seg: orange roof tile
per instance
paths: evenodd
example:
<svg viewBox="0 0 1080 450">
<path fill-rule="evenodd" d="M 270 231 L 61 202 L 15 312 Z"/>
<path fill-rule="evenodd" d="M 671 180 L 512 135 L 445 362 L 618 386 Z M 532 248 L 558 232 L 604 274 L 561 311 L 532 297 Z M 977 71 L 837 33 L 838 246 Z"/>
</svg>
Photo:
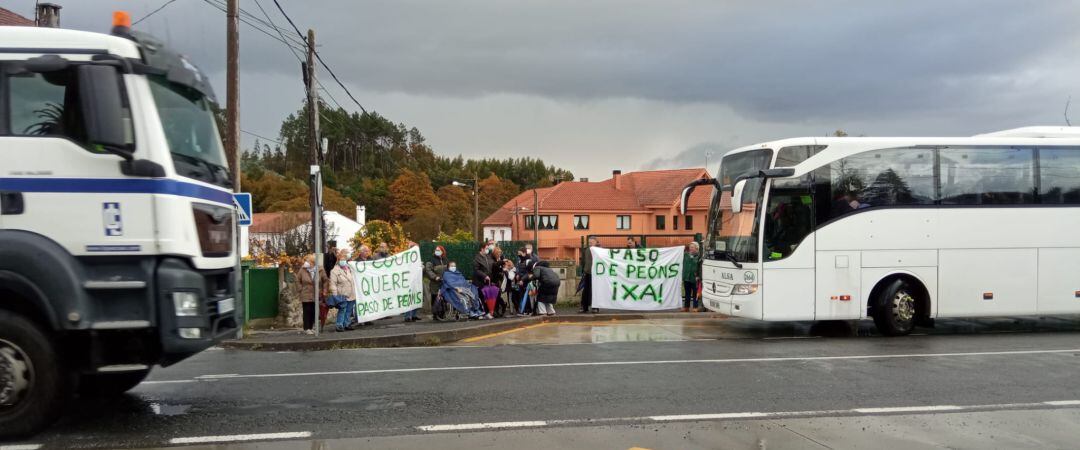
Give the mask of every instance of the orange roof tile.
<svg viewBox="0 0 1080 450">
<path fill-rule="evenodd" d="M 305 224 L 310 223 L 311 218 L 311 214 L 307 212 L 274 212 L 270 213 L 254 213 L 252 216 L 252 224 L 249 228 L 249 233 L 282 233 L 294 229 L 299 226 Z"/>
<path fill-rule="evenodd" d="M 552 187 L 536 189 L 539 211 L 647 211 L 649 207 L 677 207 L 682 188 L 692 180 L 709 176 L 704 168 L 633 172 L 620 175 L 618 190 L 614 178 L 598 182 L 564 182 Z M 534 204 L 533 189 L 521 193 L 483 221 L 483 225 L 508 225 L 516 211 L 532 211 Z M 710 189 L 696 189 L 688 201 L 688 209 L 697 210 L 708 208 L 712 193 Z"/>
<path fill-rule="evenodd" d="M 34 21 L 4 8 L 0 8 L 0 26 L 35 26 Z"/>
</svg>

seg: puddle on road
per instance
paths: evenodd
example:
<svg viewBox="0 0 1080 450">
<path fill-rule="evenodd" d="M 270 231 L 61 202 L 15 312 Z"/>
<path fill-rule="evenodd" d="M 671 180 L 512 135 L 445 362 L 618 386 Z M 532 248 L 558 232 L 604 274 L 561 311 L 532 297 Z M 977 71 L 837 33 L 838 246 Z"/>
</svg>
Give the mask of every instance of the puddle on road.
<svg viewBox="0 0 1080 450">
<path fill-rule="evenodd" d="M 771 339 L 868 336 L 876 335 L 872 321 L 769 322 L 732 318 L 688 318 L 574 323 L 570 322 L 550 322 L 468 339 L 450 345 L 576 344 L 584 343 L 649 342 L 724 339 Z M 968 334 L 1057 331 L 1080 331 L 1080 319 L 1074 316 L 1023 318 L 947 319 L 938 320 L 935 328 L 918 328 L 916 334 Z"/>
<path fill-rule="evenodd" d="M 148 404 L 154 415 L 165 416 L 175 416 L 187 414 L 191 408 L 191 405 L 176 405 L 153 402 Z"/>
</svg>

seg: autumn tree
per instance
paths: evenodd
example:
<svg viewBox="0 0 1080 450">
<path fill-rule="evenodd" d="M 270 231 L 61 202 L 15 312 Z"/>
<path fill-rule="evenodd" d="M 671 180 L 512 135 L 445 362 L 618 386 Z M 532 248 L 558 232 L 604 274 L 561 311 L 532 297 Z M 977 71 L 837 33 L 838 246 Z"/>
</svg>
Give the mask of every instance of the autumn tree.
<svg viewBox="0 0 1080 450">
<path fill-rule="evenodd" d="M 425 208 L 436 206 L 440 203 L 431 186 L 429 179 L 425 174 L 407 169 L 404 169 L 389 187 L 390 195 L 390 216 L 392 220 L 401 222 L 406 221 L 418 211 Z"/>
<path fill-rule="evenodd" d="M 481 222 L 510 200 L 520 193 L 519 187 L 511 181 L 502 179 L 495 175 L 492 175 L 479 181 L 479 217 Z"/>
<path fill-rule="evenodd" d="M 409 238 L 399 224 L 378 220 L 373 220 L 367 222 L 350 241 L 352 248 L 358 250 L 361 245 L 367 245 L 373 252 L 379 243 L 387 243 L 393 253 L 397 253 L 408 249 Z"/>
<path fill-rule="evenodd" d="M 440 201 L 444 217 L 440 231 L 448 232 L 459 229 L 468 230 L 473 230 L 474 214 L 474 206 L 471 193 L 459 187 L 451 185 L 446 185 L 438 188 L 437 195 Z M 481 222 L 484 217 L 480 217 Z"/>
</svg>

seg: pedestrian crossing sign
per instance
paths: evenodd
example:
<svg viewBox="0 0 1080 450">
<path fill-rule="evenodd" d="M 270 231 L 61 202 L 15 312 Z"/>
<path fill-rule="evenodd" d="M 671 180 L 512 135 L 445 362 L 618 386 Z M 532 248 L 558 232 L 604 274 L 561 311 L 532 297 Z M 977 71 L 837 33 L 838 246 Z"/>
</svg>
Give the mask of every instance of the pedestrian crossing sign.
<svg viewBox="0 0 1080 450">
<path fill-rule="evenodd" d="M 235 193 L 233 196 L 234 205 L 237 210 L 238 216 L 238 224 L 242 226 L 249 226 L 252 222 L 252 197 L 250 193 Z"/>
</svg>

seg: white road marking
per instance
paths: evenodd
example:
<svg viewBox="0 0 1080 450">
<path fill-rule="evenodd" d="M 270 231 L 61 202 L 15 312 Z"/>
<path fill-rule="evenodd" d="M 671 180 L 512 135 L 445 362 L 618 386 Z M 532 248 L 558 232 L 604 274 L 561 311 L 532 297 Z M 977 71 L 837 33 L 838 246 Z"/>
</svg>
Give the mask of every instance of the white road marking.
<svg viewBox="0 0 1080 450">
<path fill-rule="evenodd" d="M 36 450 L 41 448 L 43 444 L 22 444 L 18 445 L 0 445 L 0 450 Z"/>
<path fill-rule="evenodd" d="M 264 440 L 299 439 L 310 438 L 313 434 L 307 430 L 303 432 L 294 432 L 272 433 L 235 435 L 210 436 L 188 437 L 170 439 L 170 443 L 175 445 L 184 444 L 216 443 L 223 442 L 234 442 Z"/>
<path fill-rule="evenodd" d="M 189 379 L 187 380 L 158 380 L 144 381 L 139 384 L 141 385 L 166 384 L 191 383 L 199 381 L 195 379 Z"/>
<path fill-rule="evenodd" d="M 1080 406 L 1080 400 L 1063 400 L 1061 401 L 1052 401 L 1042 402 L 1045 404 L 1053 406 Z"/>
<path fill-rule="evenodd" d="M 549 423 L 545 421 L 520 421 L 516 422 L 473 423 L 467 424 L 419 426 L 417 428 L 423 431 L 462 431 L 469 430 L 492 429 L 531 427 L 540 427 L 545 426 Z"/>
<path fill-rule="evenodd" d="M 726 420 L 747 419 L 807 417 L 850 415 L 879 415 L 904 413 L 909 414 L 969 411 L 968 412 L 1017 409 L 1045 408 L 1049 406 L 1080 406 L 1080 400 L 1062 400 L 1034 403 L 989 404 L 960 406 L 956 405 L 939 405 L 861 408 L 834 410 L 764 412 L 737 412 L 705 414 L 666 415 L 656 416 L 586 419 L 569 419 L 513 422 L 431 425 L 415 427 L 421 431 L 461 431 L 497 428 L 528 427 L 541 427 L 559 425 L 586 425 L 611 422 L 651 422 Z"/>
<path fill-rule="evenodd" d="M 683 415 L 653 416 L 648 418 L 655 421 L 685 421 L 708 420 L 721 420 L 728 419 L 751 418 L 768 417 L 769 413 L 753 412 L 744 412 L 740 413 L 699 414 Z"/>
<path fill-rule="evenodd" d="M 899 413 L 922 412 L 952 411 L 961 410 L 966 408 L 954 405 L 938 405 L 936 406 L 924 406 L 902 407 L 865 408 L 852 409 L 852 411 L 864 414 Z"/>
<path fill-rule="evenodd" d="M 711 359 L 671 360 L 619 361 L 603 361 L 560 363 L 498 365 L 429 367 L 340 371 L 280 373 L 250 374 L 215 374 L 198 376 L 193 379 L 200 381 L 232 379 L 293 377 L 378 374 L 397 373 L 478 370 L 555 368 L 568 367 L 624 366 L 645 365 L 694 364 L 768 363 L 787 362 L 860 360 L 930 358 L 986 356 L 1027 355 L 1073 353 L 1080 353 L 1080 349 L 1068 349 L 1002 351 L 904 354 L 784 357 L 740 358 Z M 189 380 L 174 380 L 178 382 L 185 382 Z"/>
</svg>

